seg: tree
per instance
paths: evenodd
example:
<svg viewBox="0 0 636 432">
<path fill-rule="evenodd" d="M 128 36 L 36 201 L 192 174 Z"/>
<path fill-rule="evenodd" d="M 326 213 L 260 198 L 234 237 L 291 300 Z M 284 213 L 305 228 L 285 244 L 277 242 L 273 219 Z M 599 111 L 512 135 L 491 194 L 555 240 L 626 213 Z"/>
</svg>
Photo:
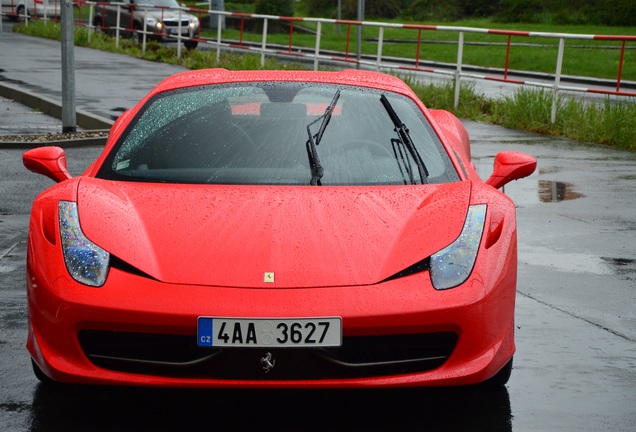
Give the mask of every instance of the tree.
<svg viewBox="0 0 636 432">
<path fill-rule="evenodd" d="M 257 0 L 255 6 L 255 10 L 256 14 L 270 15 L 279 16 L 293 16 L 294 12 L 292 2 L 292 0 Z"/>
</svg>

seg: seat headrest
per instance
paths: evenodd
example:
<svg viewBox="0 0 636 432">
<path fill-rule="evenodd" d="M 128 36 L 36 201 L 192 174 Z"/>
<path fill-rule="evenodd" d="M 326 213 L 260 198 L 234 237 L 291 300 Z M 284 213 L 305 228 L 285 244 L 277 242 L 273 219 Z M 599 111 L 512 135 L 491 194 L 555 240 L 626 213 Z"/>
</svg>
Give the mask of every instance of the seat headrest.
<svg viewBox="0 0 636 432">
<path fill-rule="evenodd" d="M 307 105 L 300 103 L 265 103 L 260 105 L 260 112 L 262 117 L 270 119 L 299 119 L 307 116 Z"/>
</svg>

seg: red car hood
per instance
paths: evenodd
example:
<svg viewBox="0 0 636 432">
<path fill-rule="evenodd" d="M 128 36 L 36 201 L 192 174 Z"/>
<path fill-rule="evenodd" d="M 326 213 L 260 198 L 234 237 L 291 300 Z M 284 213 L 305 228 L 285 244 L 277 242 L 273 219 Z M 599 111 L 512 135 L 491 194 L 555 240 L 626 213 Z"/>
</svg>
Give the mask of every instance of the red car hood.
<svg viewBox="0 0 636 432">
<path fill-rule="evenodd" d="M 454 241 L 461 231 L 469 202 L 471 185 L 470 181 L 428 186 L 336 187 L 188 185 L 165 185 L 129 182 L 116 182 L 85 178 L 80 183 L 78 191 L 78 209 L 82 229 L 88 238 L 120 259 L 158 280 L 169 283 L 241 287 L 285 288 L 374 284 L 381 281 L 436 252 Z M 273 273 L 273 281 L 265 282 L 265 273 Z"/>
</svg>

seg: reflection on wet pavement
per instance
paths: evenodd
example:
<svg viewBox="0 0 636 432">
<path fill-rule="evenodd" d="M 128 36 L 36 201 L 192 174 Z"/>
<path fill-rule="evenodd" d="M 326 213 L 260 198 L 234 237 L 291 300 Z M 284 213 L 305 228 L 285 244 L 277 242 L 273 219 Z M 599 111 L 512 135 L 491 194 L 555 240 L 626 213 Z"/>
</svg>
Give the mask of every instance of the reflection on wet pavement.
<svg viewBox="0 0 636 432">
<path fill-rule="evenodd" d="M 509 394 L 505 387 L 495 389 L 457 388 L 361 390 L 313 390 L 309 391 L 289 390 L 202 390 L 158 389 L 67 386 L 49 386 L 41 384 L 35 390 L 32 409 L 31 430 L 131 430 L 251 430 L 274 429 L 278 431 L 290 430 L 317 431 L 352 430 L 395 430 L 512 431 L 512 418 Z"/>
<path fill-rule="evenodd" d="M 626 275 L 632 273 L 636 273 L 636 259 L 616 258 L 593 255 L 593 254 L 574 253 L 565 251 L 557 251 L 544 247 L 533 247 L 521 244 L 519 248 L 519 261 L 524 264 L 549 267 L 553 269 L 566 272 L 605 275 L 609 274 Z"/>
<path fill-rule="evenodd" d="M 506 184 L 501 190 L 511 197 L 517 206 L 524 206 L 542 203 L 553 203 L 574 200 L 587 196 L 575 190 L 576 188 L 573 183 L 553 180 L 538 179 L 535 177 L 542 176 L 543 172 L 533 174 L 530 178 L 517 181 Z"/>
<path fill-rule="evenodd" d="M 601 258 L 590 254 L 576 253 L 570 253 L 562 251 L 557 251 L 544 247 L 532 247 L 524 245 L 520 245 L 519 252 L 519 259 L 524 264 L 543 266 L 566 272 L 581 273 L 606 274 L 610 274 L 611 270 Z"/>
<path fill-rule="evenodd" d="M 602 260 L 612 267 L 615 273 L 621 275 L 626 275 L 632 273 L 636 273 L 636 259 L 615 258 L 605 257 L 601 257 L 601 261 Z"/>
<path fill-rule="evenodd" d="M 572 200 L 584 197 L 585 195 L 575 192 L 571 183 L 557 181 L 539 180 L 538 183 L 538 191 L 540 202 L 558 202 L 568 200 Z"/>
</svg>

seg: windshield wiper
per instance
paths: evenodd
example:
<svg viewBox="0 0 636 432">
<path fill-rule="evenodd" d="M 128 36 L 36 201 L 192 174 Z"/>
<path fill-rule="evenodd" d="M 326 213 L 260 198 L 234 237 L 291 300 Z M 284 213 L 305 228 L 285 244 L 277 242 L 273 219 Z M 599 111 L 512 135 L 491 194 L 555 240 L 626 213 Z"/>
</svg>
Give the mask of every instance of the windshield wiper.
<svg viewBox="0 0 636 432">
<path fill-rule="evenodd" d="M 340 96 L 340 89 L 338 89 L 335 94 L 330 104 L 322 115 L 312 122 L 307 125 L 308 139 L 306 143 L 307 152 L 312 176 L 310 183 L 311 186 L 320 185 L 324 170 L 317 152 L 317 147 L 321 140 L 325 130 L 332 116 L 335 107 Z M 320 121 L 321 121 L 320 127 L 314 136 L 311 131 L 311 126 Z"/>
<path fill-rule="evenodd" d="M 389 115 L 395 127 L 394 131 L 398 134 L 398 139 L 392 139 L 391 142 L 393 146 L 394 153 L 399 164 L 400 157 L 411 182 L 415 184 L 411 167 L 407 156 L 406 160 L 401 148 L 405 148 L 417 165 L 420 178 L 422 184 L 426 183 L 429 173 L 409 134 L 409 130 L 406 125 L 402 122 L 384 94 L 380 98 L 381 102 Z M 402 171 L 402 167 L 400 164 L 400 171 Z M 398 144 L 398 149 L 395 148 Z"/>
</svg>

